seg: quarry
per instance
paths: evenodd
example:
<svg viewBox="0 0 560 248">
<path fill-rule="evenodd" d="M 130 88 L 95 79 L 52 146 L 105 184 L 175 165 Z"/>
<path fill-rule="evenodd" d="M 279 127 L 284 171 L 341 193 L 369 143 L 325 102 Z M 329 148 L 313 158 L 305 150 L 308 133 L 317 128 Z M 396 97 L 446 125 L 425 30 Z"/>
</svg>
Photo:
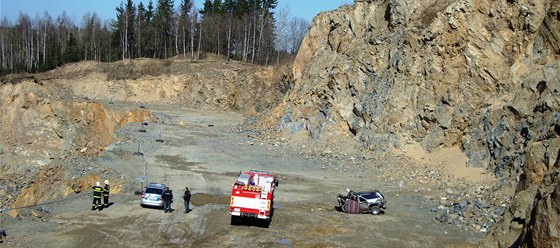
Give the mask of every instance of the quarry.
<svg viewBox="0 0 560 248">
<path fill-rule="evenodd" d="M 560 106 L 559 98 L 560 4 L 556 1 L 384 1 L 366 0 L 316 15 L 292 64 L 264 66 L 243 63 L 208 53 L 196 61 L 178 57 L 162 60 L 144 58 L 107 63 L 88 61 L 67 64 L 45 73 L 8 75 L 0 78 L 0 230 L 7 230 L 2 245 L 17 247 L 57 246 L 62 247 L 93 246 L 98 241 L 107 246 L 141 247 L 171 245 L 183 247 L 365 247 L 374 243 L 382 247 L 557 247 L 559 226 Z M 231 185 L 241 170 L 270 170 L 281 179 L 275 195 L 275 214 L 268 228 L 245 225 L 230 226 L 228 213 Z M 185 186 L 192 190 L 192 212 L 175 211 L 166 215 L 160 209 L 140 208 L 138 192 L 148 180 L 168 184 L 178 197 Z M 359 190 L 382 189 L 388 204 L 382 215 L 349 215 L 336 210 L 336 195 L 348 188 Z M 109 179 L 113 205 L 102 211 L 91 211 L 91 184 Z M 173 203 L 175 210 L 182 208 L 179 200 Z"/>
</svg>

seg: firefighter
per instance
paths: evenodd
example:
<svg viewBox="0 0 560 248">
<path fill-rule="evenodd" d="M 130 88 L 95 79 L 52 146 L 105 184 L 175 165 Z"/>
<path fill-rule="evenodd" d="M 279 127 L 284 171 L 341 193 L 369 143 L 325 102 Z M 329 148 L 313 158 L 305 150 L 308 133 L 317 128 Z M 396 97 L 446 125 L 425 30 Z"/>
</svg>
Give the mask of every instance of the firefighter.
<svg viewBox="0 0 560 248">
<path fill-rule="evenodd" d="M 92 187 L 93 191 L 93 195 L 92 210 L 95 210 L 97 207 L 100 211 L 102 206 L 101 203 L 101 198 L 103 189 L 100 187 L 100 183 L 96 181 L 96 185 Z"/>
<path fill-rule="evenodd" d="M 107 180 L 104 181 L 105 184 L 103 188 L 103 207 L 106 208 L 109 206 L 109 196 L 110 190 L 109 181 Z"/>
<path fill-rule="evenodd" d="M 256 173 L 253 177 L 253 181 L 252 185 L 259 185 L 259 175 L 257 174 Z"/>
</svg>

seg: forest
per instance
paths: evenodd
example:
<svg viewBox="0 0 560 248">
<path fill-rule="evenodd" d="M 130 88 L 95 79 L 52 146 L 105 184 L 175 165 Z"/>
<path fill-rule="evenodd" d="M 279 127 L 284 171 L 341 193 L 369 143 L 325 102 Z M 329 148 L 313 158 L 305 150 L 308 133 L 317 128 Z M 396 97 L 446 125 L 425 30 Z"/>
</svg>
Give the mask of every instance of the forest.
<svg viewBox="0 0 560 248">
<path fill-rule="evenodd" d="M 155 3 L 151 0 L 146 5 L 141 2 L 136 4 L 131 0 L 126 0 L 116 6 L 114 19 L 102 21 L 96 13 L 86 13 L 78 24 L 71 20 L 65 12 L 54 18 L 46 12 L 33 18 L 21 12 L 14 24 L 4 16 L 0 24 L 0 75 L 25 72 L 40 72 L 49 70 L 67 63 L 89 60 L 107 62 L 144 57 L 147 58 L 166 59 L 181 55 L 184 59 L 199 59 L 205 53 L 213 53 L 241 62 L 265 65 L 277 64 L 284 59 L 294 56 L 309 25 L 308 21 L 301 18 L 291 16 L 289 9 L 276 10 L 279 0 L 206 0 L 201 8 L 196 7 L 193 0 L 181 0 L 176 6 L 174 0 L 159 0 Z"/>
</svg>

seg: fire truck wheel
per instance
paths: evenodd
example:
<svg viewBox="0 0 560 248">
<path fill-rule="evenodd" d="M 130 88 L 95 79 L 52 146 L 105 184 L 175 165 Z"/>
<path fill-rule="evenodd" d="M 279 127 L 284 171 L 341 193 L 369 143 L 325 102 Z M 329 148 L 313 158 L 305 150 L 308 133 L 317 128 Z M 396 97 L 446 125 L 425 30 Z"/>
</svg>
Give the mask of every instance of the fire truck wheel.
<svg viewBox="0 0 560 248">
<path fill-rule="evenodd" d="M 371 206 L 370 208 L 371 214 L 375 215 L 379 215 L 381 211 L 381 209 L 377 206 Z"/>
<path fill-rule="evenodd" d="M 233 225 L 239 225 L 240 221 L 241 221 L 241 217 L 237 216 L 233 216 L 232 214 L 230 224 Z"/>
<path fill-rule="evenodd" d="M 269 228 L 271 221 L 270 219 L 260 219 L 259 222 L 260 220 L 259 226 L 266 228 Z"/>
</svg>

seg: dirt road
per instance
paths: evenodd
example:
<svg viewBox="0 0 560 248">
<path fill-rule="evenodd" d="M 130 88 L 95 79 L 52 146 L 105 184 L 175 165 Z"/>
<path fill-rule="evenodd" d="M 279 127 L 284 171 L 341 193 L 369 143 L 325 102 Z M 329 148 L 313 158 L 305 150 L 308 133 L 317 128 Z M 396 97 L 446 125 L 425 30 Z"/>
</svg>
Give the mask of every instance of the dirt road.
<svg viewBox="0 0 560 248">
<path fill-rule="evenodd" d="M 237 127 L 245 117 L 235 113 L 186 109 L 175 106 L 146 106 L 146 109 L 157 112 L 159 119 L 156 123 L 148 123 L 146 133 L 138 132 L 140 124 L 130 124 L 118 132 L 117 140 L 105 149 L 101 156 L 89 161 L 94 166 L 102 166 L 115 170 L 124 176 L 110 179 L 113 183 L 122 185 L 121 193 L 112 196 L 113 205 L 102 211 L 91 211 L 91 196 L 80 197 L 48 206 L 50 213 L 40 221 L 11 221 L 7 228 L 9 237 L 6 245 L 16 247 L 149 247 L 153 246 L 212 247 L 473 247 L 482 234 L 435 222 L 429 209 L 434 205 L 427 200 L 425 193 L 401 189 L 396 185 L 378 181 L 374 170 L 339 170 L 317 158 L 306 156 L 279 141 L 259 141 L 252 134 Z M 275 213 L 269 228 L 253 226 L 231 226 L 227 207 L 231 185 L 239 171 L 250 169 L 267 170 L 279 176 L 280 184 L 276 192 Z M 388 208 L 383 215 L 348 215 L 335 210 L 336 194 L 345 192 L 346 187 L 357 190 L 380 189 L 388 199 Z M 174 212 L 166 214 L 160 209 L 143 208 L 139 207 L 139 197 L 133 193 L 141 187 L 140 177 L 144 170 L 143 157 L 132 154 L 138 151 L 139 142 L 146 160 L 148 181 L 167 183 L 173 191 L 176 200 L 173 204 Z M 192 212 L 184 215 L 180 198 L 186 185 L 192 190 Z M 164 142 L 156 142 L 160 135 Z"/>
</svg>

